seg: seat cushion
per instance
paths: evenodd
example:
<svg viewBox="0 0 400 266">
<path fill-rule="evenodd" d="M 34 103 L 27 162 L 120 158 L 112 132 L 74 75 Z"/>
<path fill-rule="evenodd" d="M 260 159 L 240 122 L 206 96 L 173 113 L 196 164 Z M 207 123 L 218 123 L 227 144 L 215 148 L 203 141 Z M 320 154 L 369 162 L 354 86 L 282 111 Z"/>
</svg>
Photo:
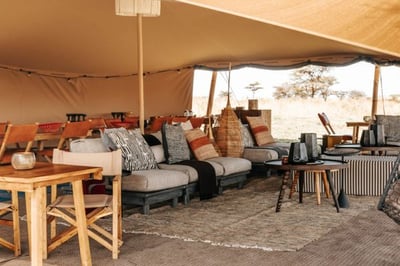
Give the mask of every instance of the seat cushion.
<svg viewBox="0 0 400 266">
<path fill-rule="evenodd" d="M 198 179 L 198 172 L 192 167 L 187 165 L 175 164 L 170 164 L 163 163 L 159 164 L 159 166 L 160 169 L 169 170 L 180 171 L 186 174 L 189 178 L 189 183 L 196 182 Z"/>
<path fill-rule="evenodd" d="M 183 172 L 179 171 L 156 169 L 149 170 L 145 170 L 133 171 L 130 175 L 122 177 L 122 191 L 129 191 L 146 192 L 157 191 L 165 189 L 170 188 L 186 185 L 189 181 L 189 177 Z"/>
<path fill-rule="evenodd" d="M 217 158 L 213 158 L 206 160 L 204 160 L 211 163 L 212 162 L 220 164 L 223 168 L 223 174 L 221 175 L 225 176 L 236 173 L 243 172 L 251 170 L 252 165 L 250 161 L 246 159 L 242 158 L 230 157 L 215 157 Z"/>
<path fill-rule="evenodd" d="M 271 160 L 279 159 L 279 155 L 277 151 L 269 149 L 264 148 L 252 147 L 247 147 L 244 149 L 243 158 L 245 158 L 254 163 L 262 163 L 266 161 Z"/>
</svg>

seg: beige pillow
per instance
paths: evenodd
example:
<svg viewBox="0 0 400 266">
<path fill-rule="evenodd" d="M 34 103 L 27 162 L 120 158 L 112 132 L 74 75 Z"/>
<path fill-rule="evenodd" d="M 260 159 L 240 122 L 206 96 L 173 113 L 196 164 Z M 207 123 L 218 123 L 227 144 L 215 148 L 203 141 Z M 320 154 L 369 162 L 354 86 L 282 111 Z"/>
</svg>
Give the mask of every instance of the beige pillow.
<svg viewBox="0 0 400 266">
<path fill-rule="evenodd" d="M 258 146 L 261 146 L 266 144 L 275 143 L 275 141 L 271 134 L 269 129 L 262 117 L 258 116 L 257 117 L 253 117 L 247 116 L 247 120 L 249 124 L 251 131 L 255 139 Z"/>
<path fill-rule="evenodd" d="M 197 160 L 204 160 L 216 157 L 220 157 L 219 156 L 213 145 L 209 139 L 201 129 L 197 128 L 194 129 L 185 131 L 185 135 L 191 149 L 193 153 Z"/>
</svg>

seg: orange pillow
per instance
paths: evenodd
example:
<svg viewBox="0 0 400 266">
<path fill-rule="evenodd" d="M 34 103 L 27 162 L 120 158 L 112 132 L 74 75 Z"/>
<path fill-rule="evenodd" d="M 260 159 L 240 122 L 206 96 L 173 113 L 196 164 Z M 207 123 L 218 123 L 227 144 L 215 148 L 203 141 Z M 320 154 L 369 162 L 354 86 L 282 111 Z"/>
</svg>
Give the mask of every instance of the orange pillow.
<svg viewBox="0 0 400 266">
<path fill-rule="evenodd" d="M 269 129 L 265 122 L 261 116 L 254 117 L 246 116 L 247 120 L 249 124 L 251 131 L 255 139 L 258 146 L 261 146 L 266 144 L 275 143 L 275 141 L 271 134 Z"/>
<path fill-rule="evenodd" d="M 219 157 L 219 156 L 213 145 L 209 139 L 201 129 L 197 128 L 194 129 L 185 131 L 185 136 L 193 153 L 197 160 L 204 160 L 212 158 Z"/>
</svg>

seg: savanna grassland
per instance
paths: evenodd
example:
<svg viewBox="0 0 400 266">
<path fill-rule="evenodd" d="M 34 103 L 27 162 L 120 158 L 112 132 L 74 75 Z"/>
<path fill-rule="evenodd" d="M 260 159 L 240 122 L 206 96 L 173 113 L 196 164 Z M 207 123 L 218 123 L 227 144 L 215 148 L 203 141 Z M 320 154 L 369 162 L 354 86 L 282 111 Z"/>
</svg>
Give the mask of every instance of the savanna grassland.
<svg viewBox="0 0 400 266">
<path fill-rule="evenodd" d="M 258 104 L 259 109 L 271 109 L 272 113 L 272 125 L 271 131 L 275 139 L 282 140 L 295 140 L 299 138 L 301 133 L 316 133 L 320 137 L 326 132 L 317 115 L 318 112 L 325 112 L 328 116 L 336 132 L 342 134 L 352 134 L 352 128 L 346 126 L 346 121 L 362 121 L 363 117 L 371 114 L 372 99 L 365 97 L 358 99 L 346 99 L 340 100 L 336 98 L 328 99 L 326 102 L 321 99 L 301 99 L 297 98 L 276 100 L 271 98 L 263 99 L 259 99 Z M 379 100 L 377 114 L 396 115 L 400 115 L 400 103 L 397 101 Z M 206 114 L 208 100 L 207 97 L 194 97 L 192 109 L 194 113 L 199 116 Z M 227 105 L 226 98 L 219 97 L 214 100 L 213 109 L 213 114 L 220 114 L 222 109 Z M 242 106 L 247 110 L 248 104 L 247 98 L 230 103 L 232 107 Z"/>
</svg>

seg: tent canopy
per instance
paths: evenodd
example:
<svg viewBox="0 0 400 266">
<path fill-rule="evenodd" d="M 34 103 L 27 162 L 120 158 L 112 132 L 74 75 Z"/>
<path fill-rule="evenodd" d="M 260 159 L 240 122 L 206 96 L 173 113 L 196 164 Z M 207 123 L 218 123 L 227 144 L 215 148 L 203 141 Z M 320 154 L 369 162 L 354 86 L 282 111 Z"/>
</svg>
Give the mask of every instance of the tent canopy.
<svg viewBox="0 0 400 266">
<path fill-rule="evenodd" d="M 311 62 L 322 64 L 347 64 L 362 59 L 381 64 L 400 62 L 400 19 L 399 15 L 400 5 L 397 0 L 333 0 L 329 1 L 267 0 L 240 1 L 236 0 L 185 0 L 174 1 L 162 0 L 161 17 L 143 17 L 143 33 L 145 85 L 145 116 L 182 113 L 191 107 L 191 94 L 194 66 L 216 69 L 226 69 L 231 61 L 234 69 L 240 65 L 256 65 L 268 67 L 292 67 Z M 137 49 L 136 18 L 116 16 L 114 0 L 71 0 L 65 1 L 43 0 L 32 1 L 18 0 L 2 0 L 0 4 L 0 95 L 7 95 L 8 102 L 0 107 L 0 120 L 24 121 L 62 119 L 66 112 L 77 112 L 96 113 L 114 111 L 137 111 Z"/>
<path fill-rule="evenodd" d="M 291 0 L 277 1 L 256 0 L 250 1 L 217 0 L 167 1 L 163 0 L 161 8 L 161 17 L 145 18 L 143 22 L 144 46 L 144 71 L 152 73 L 195 65 L 203 65 L 213 67 L 227 67 L 227 62 L 250 64 L 288 65 L 311 59 L 327 62 L 346 62 L 363 55 L 384 62 L 400 59 L 400 34 L 398 13 L 400 4 L 397 0 L 377 0 L 372 2 L 367 0 L 304 1 Z M 51 72 L 87 75 L 123 75 L 137 73 L 136 46 L 136 18 L 116 16 L 114 10 L 114 0 L 75 0 L 63 1 L 41 0 L 35 1 L 13 0 L 0 1 L 1 14 L 0 19 L 0 65 Z"/>
</svg>

